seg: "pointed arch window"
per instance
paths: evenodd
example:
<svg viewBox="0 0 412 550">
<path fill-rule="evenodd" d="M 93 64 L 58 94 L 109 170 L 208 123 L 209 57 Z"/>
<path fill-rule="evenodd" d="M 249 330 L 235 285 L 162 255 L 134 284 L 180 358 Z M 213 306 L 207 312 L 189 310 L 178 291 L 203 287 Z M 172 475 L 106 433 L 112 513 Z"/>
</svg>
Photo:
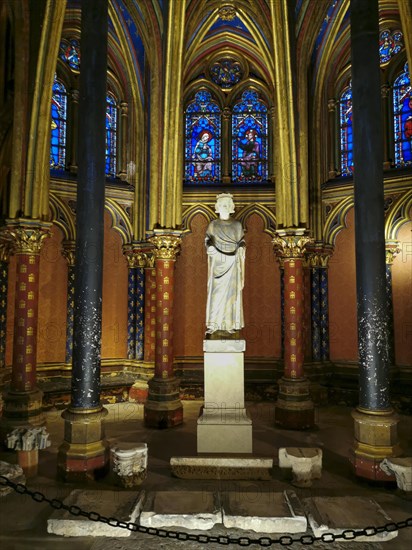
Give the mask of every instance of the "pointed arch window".
<svg viewBox="0 0 412 550">
<path fill-rule="evenodd" d="M 408 68 L 408 63 L 406 63 L 403 72 L 395 79 L 393 87 L 394 124 L 395 167 L 412 166 L 412 92 L 410 76 Z"/>
<path fill-rule="evenodd" d="M 51 139 L 50 162 L 50 168 L 56 170 L 64 170 L 66 162 L 67 114 L 67 93 L 66 88 L 62 81 L 55 76 L 52 89 L 51 116 Z"/>
<path fill-rule="evenodd" d="M 252 90 L 246 90 L 242 95 L 240 100 L 234 105 L 232 113 L 232 181 L 235 183 L 254 183 L 268 180 L 268 165 L 267 160 L 268 136 L 267 107 L 261 99 L 256 91 Z"/>
<path fill-rule="evenodd" d="M 200 90 L 195 95 L 193 99 L 188 105 L 186 109 L 185 120 L 185 179 L 186 183 L 214 183 L 220 181 L 221 167 L 221 110 L 209 91 L 205 90 Z"/>
<path fill-rule="evenodd" d="M 350 86 L 345 89 L 340 98 L 339 105 L 340 140 L 341 176 L 353 176 L 353 139 L 352 116 L 352 90 Z"/>
<path fill-rule="evenodd" d="M 116 177 L 117 143 L 117 101 L 113 94 L 109 92 L 106 99 L 106 159 L 105 174 L 111 177 Z"/>
</svg>

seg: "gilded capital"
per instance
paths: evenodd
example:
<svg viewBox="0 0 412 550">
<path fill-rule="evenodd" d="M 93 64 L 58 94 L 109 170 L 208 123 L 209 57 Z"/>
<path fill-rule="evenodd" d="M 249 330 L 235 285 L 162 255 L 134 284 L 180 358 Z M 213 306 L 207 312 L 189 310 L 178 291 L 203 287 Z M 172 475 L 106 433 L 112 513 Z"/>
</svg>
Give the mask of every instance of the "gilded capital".
<svg viewBox="0 0 412 550">
<path fill-rule="evenodd" d="M 11 241 L 14 253 L 17 254 L 25 254 L 38 255 L 45 239 L 51 235 L 50 228 L 52 224 L 47 222 L 43 222 L 39 220 L 18 219 L 7 220 L 7 225 L 4 232 Z"/>
<path fill-rule="evenodd" d="M 315 246 L 308 246 L 306 250 L 307 258 L 308 262 L 308 266 L 314 268 L 328 268 L 329 260 L 333 253 L 333 247 L 330 245 L 319 245 L 319 246 L 315 244 Z"/>
<path fill-rule="evenodd" d="M 392 265 L 395 257 L 400 253 L 401 249 L 398 241 L 386 241 L 385 246 L 385 260 L 387 265 Z"/>
<path fill-rule="evenodd" d="M 153 253 L 156 259 L 175 260 L 180 250 L 180 246 L 181 242 L 180 232 L 170 233 L 157 233 L 155 229 L 154 236 L 149 237 L 148 241 L 154 245 Z"/>
<path fill-rule="evenodd" d="M 150 259 L 151 254 L 152 256 L 152 246 L 147 242 L 138 242 L 134 243 L 130 243 L 123 246 L 123 253 L 127 260 L 129 269 L 136 268 L 140 268 L 149 267 Z"/>
<path fill-rule="evenodd" d="M 12 244 L 10 241 L 5 239 L 6 240 L 0 240 L 0 261 L 3 262 L 8 262 L 10 257 L 13 253 L 13 249 Z"/>
<path fill-rule="evenodd" d="M 62 244 L 62 254 L 63 256 L 66 260 L 69 267 L 74 267 L 75 263 L 75 241 L 63 241 Z"/>
<path fill-rule="evenodd" d="M 128 103 L 126 102 L 121 102 L 120 105 L 120 111 L 122 116 L 127 116 L 128 114 Z"/>
<path fill-rule="evenodd" d="M 327 104 L 328 106 L 328 111 L 331 112 L 335 112 L 336 108 L 337 102 L 336 100 L 332 98 L 333 99 L 329 99 Z"/>
<path fill-rule="evenodd" d="M 391 89 L 390 85 L 385 83 L 381 85 L 381 96 L 384 100 L 385 99 L 389 96 L 390 90 Z"/>
<path fill-rule="evenodd" d="M 300 230 L 292 232 L 282 230 L 277 232 L 272 241 L 274 249 L 278 256 L 282 256 L 284 259 L 293 258 L 299 258 L 303 259 L 306 245 L 313 241 L 308 235 L 304 234 L 304 230 Z"/>
<path fill-rule="evenodd" d="M 236 10 L 233 4 L 226 4 L 219 9 L 218 14 L 220 19 L 226 21 L 232 21 L 236 16 Z"/>
</svg>

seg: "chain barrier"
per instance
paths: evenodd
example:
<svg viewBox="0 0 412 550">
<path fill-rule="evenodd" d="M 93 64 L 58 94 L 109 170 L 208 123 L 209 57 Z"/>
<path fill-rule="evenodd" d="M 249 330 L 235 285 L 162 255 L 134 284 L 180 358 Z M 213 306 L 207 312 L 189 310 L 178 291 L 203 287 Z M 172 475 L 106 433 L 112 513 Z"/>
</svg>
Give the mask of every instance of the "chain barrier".
<svg viewBox="0 0 412 550">
<path fill-rule="evenodd" d="M 341 540 L 348 541 L 363 536 L 369 537 L 380 533 L 397 531 L 405 528 L 412 527 L 412 517 L 400 522 L 391 522 L 379 527 L 367 527 L 363 529 L 348 529 L 339 534 L 329 533 L 324 533 L 319 537 L 306 534 L 298 538 L 294 538 L 288 535 L 284 535 L 276 539 L 268 537 L 250 538 L 245 536 L 235 537 L 221 535 L 213 536 L 204 534 L 200 535 L 143 526 L 130 522 L 123 522 L 115 518 L 103 516 L 96 512 L 87 512 L 74 505 L 66 505 L 59 499 L 50 499 L 40 492 L 28 489 L 26 485 L 13 482 L 4 476 L 0 475 L 0 487 L 10 487 L 17 493 L 30 496 L 36 502 L 43 502 L 47 503 L 56 510 L 64 510 L 75 516 L 81 516 L 93 521 L 102 523 L 140 533 L 183 541 L 194 541 L 203 544 L 214 543 L 222 545 L 235 544 L 241 546 L 259 545 L 263 547 L 268 547 L 273 545 L 290 546 L 297 542 L 303 545 L 312 545 L 316 542 L 332 543 Z"/>
</svg>

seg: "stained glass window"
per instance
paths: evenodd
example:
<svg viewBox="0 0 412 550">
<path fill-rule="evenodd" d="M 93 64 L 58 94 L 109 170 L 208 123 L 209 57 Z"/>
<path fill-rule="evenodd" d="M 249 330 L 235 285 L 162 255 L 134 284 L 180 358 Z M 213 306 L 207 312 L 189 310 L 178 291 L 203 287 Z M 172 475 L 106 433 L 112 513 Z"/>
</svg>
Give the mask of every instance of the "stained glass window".
<svg viewBox="0 0 412 550">
<path fill-rule="evenodd" d="M 115 97 L 110 93 L 108 92 L 106 102 L 106 159 L 105 174 L 114 178 L 116 175 L 116 167 L 117 145 L 117 103 Z"/>
<path fill-rule="evenodd" d="M 206 90 L 201 90 L 196 93 L 193 100 L 189 103 L 186 109 L 185 120 L 185 179 L 186 183 L 214 183 L 220 181 L 221 163 L 221 112 L 219 106 L 212 98 L 211 93 Z"/>
<path fill-rule="evenodd" d="M 70 39 L 72 40 L 63 39 L 60 44 L 59 55 L 62 60 L 68 64 L 73 71 L 78 72 L 80 71 L 80 45 L 78 39 Z"/>
<path fill-rule="evenodd" d="M 350 86 L 342 93 L 339 104 L 340 129 L 341 161 L 341 176 L 351 176 L 353 173 L 353 140 L 352 117 L 352 90 Z"/>
<path fill-rule="evenodd" d="M 261 99 L 256 91 L 250 90 L 246 90 L 242 95 L 240 101 L 235 104 L 232 113 L 232 181 L 235 183 L 249 183 L 264 182 L 268 180 L 267 145 L 267 107 Z"/>
<path fill-rule="evenodd" d="M 403 35 L 401 31 L 396 31 L 392 32 L 387 29 L 380 32 L 379 39 L 379 44 L 380 64 L 384 65 L 389 62 L 392 57 L 398 53 L 403 49 Z"/>
<path fill-rule="evenodd" d="M 403 71 L 394 82 L 393 91 L 394 119 L 395 167 L 409 166 L 412 166 L 412 95 L 411 82 L 408 67 L 408 63 L 406 63 Z"/>
<path fill-rule="evenodd" d="M 239 82 L 243 76 L 243 70 L 239 61 L 231 58 L 224 58 L 216 61 L 210 66 L 210 75 L 213 82 L 225 89 L 229 89 Z"/>
<path fill-rule="evenodd" d="M 63 170 L 65 169 L 66 154 L 66 133 L 67 111 L 67 93 L 64 85 L 55 75 L 52 91 L 51 114 L 51 139 L 50 162 L 50 169 Z"/>
</svg>

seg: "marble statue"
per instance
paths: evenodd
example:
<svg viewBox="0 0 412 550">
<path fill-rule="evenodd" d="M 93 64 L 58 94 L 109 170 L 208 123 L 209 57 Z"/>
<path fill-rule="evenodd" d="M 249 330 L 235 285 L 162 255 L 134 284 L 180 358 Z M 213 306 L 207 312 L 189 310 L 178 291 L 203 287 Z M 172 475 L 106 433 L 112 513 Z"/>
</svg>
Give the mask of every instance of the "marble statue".
<svg viewBox="0 0 412 550">
<path fill-rule="evenodd" d="M 217 201 L 215 205 L 215 211 L 219 214 L 219 218 L 211 221 L 207 228 L 205 241 L 208 258 L 208 279 L 206 317 L 206 334 L 210 335 L 217 332 L 233 334 L 244 327 L 244 322 L 242 298 L 242 290 L 244 286 L 245 252 L 244 232 L 240 222 L 230 217 L 235 209 L 232 195 L 228 193 L 223 193 L 217 196 Z"/>
</svg>

